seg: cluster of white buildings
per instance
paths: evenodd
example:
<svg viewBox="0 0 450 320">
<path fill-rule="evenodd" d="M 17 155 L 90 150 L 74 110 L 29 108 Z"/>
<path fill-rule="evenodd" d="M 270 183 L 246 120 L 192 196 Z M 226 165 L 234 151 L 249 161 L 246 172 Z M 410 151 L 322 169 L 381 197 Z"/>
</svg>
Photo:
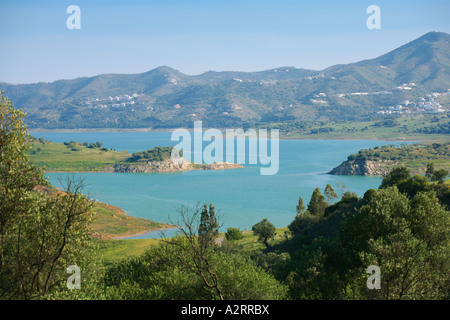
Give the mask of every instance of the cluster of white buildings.
<svg viewBox="0 0 450 320">
<path fill-rule="evenodd" d="M 326 78 L 331 79 L 337 79 L 333 76 L 332 76 L 324 74 L 318 74 L 320 75 L 310 76 L 306 77 L 307 80 L 322 79 Z"/>
<path fill-rule="evenodd" d="M 395 106 L 391 106 L 386 110 L 382 110 L 377 113 L 380 114 L 402 114 L 415 112 L 416 113 L 437 113 L 446 112 L 447 110 L 438 102 L 434 99 L 442 95 L 441 93 L 432 93 L 425 96 L 426 97 L 422 97 L 416 102 L 411 102 L 408 100 L 403 101 L 402 103 Z M 443 94 L 448 94 L 447 92 Z"/>
<path fill-rule="evenodd" d="M 403 84 L 395 88 L 394 91 L 395 89 L 398 90 L 412 90 L 412 87 L 416 86 L 415 83 L 410 83 L 406 84 Z"/>
<path fill-rule="evenodd" d="M 112 97 L 113 96 L 109 96 L 104 98 L 86 98 L 84 102 L 87 106 L 98 109 L 115 108 L 128 107 L 133 105 L 136 103 L 135 98 L 139 97 L 141 94 L 134 93 L 130 95 L 128 94 L 124 94 Z"/>
</svg>

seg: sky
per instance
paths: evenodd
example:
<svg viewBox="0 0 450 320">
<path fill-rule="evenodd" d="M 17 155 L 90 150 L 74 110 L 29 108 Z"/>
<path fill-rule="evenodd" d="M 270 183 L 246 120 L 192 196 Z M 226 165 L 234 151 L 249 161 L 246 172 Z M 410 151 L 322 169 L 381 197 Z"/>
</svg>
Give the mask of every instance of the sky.
<svg viewBox="0 0 450 320">
<path fill-rule="evenodd" d="M 450 0 L 351 0 L 347 1 L 325 0 L 312 1 L 294 0 L 130 0 L 126 1 L 104 0 L 0 0 L 0 82 L 19 83 L 49 82 L 61 79 L 69 79 L 106 73 L 140 73 L 165 65 L 190 75 L 200 74 L 207 71 L 260 71 L 284 66 L 320 70 L 336 64 L 348 63 L 377 57 L 432 31 L 450 32 Z M 365 23 L 371 15 L 366 12 L 369 5 L 377 5 L 380 9 L 381 29 L 369 29 Z M 68 29 L 66 21 L 72 15 L 66 11 L 71 4 L 80 7 L 80 29 Z"/>
</svg>

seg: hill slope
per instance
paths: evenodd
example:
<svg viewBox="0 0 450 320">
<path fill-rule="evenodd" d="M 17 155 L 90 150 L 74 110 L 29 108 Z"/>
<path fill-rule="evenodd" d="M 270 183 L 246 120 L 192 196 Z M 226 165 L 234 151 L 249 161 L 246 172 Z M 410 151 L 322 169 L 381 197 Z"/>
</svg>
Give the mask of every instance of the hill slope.
<svg viewBox="0 0 450 320">
<path fill-rule="evenodd" d="M 450 168 L 450 142 L 445 143 L 421 144 L 406 145 L 401 147 L 389 146 L 376 147 L 373 149 L 364 149 L 355 154 L 348 156 L 348 159 L 338 166 L 330 171 L 330 174 L 337 175 L 378 175 L 382 176 L 391 171 L 394 167 L 401 166 L 405 166 L 414 174 L 425 174 L 428 163 L 433 163 L 436 169 L 446 169 Z"/>
<path fill-rule="evenodd" d="M 284 67 L 258 72 L 207 72 L 194 77 L 165 66 L 139 74 L 105 74 L 92 77 L 43 83 L 14 85 L 0 82 L 0 87 L 15 105 L 28 112 L 27 122 L 30 127 L 57 128 L 119 128 L 142 127 L 162 128 L 184 126 L 192 126 L 194 120 L 203 120 L 205 125 L 217 127 L 251 125 L 256 123 L 319 120 L 328 121 L 371 120 L 377 117 L 379 112 L 407 101 L 407 105 L 417 106 L 426 99 L 435 99 L 429 103 L 442 104 L 444 110 L 450 107 L 448 92 L 450 85 L 450 35 L 439 32 L 430 32 L 415 40 L 377 58 L 344 65 L 336 65 L 320 71 Z M 440 98 L 426 96 L 434 92 L 440 94 Z"/>
</svg>

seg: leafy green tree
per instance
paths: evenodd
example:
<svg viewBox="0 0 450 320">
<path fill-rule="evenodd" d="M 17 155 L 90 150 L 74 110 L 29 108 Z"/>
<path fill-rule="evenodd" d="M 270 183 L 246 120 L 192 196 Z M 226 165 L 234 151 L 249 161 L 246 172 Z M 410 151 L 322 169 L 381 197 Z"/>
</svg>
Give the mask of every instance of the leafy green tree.
<svg viewBox="0 0 450 320">
<path fill-rule="evenodd" d="M 449 171 L 444 169 L 439 169 L 441 170 L 434 171 L 432 178 L 432 181 L 436 182 L 443 183 L 445 178 L 449 175 Z"/>
<path fill-rule="evenodd" d="M 242 231 L 236 228 L 229 227 L 227 230 L 227 232 L 225 234 L 226 239 L 230 241 L 239 240 L 243 238 L 243 236 Z"/>
<path fill-rule="evenodd" d="M 44 179 L 42 172 L 29 161 L 26 152 L 28 148 L 27 142 L 30 138 L 23 123 L 24 113 L 13 108 L 10 101 L 1 95 L 0 100 L 0 261 L 0 299 L 39 299 L 44 297 L 61 284 L 67 277 L 66 268 L 70 265 L 80 265 L 89 251 L 89 231 L 88 227 L 91 217 L 91 202 L 81 194 L 82 184 L 69 181 L 65 192 L 60 192 L 55 195 L 49 195 L 38 190 L 45 189 L 48 184 Z"/>
<path fill-rule="evenodd" d="M 349 298 L 347 291 L 347 285 L 354 275 L 347 270 L 352 266 L 348 262 L 352 260 L 347 249 L 342 247 L 338 239 L 319 237 L 314 239 L 311 245 L 304 246 L 293 255 L 290 262 L 291 270 L 287 276 L 285 281 L 289 286 L 291 298 L 296 299 L 331 300 Z"/>
<path fill-rule="evenodd" d="M 325 198 L 328 205 L 331 205 L 338 196 L 330 184 L 327 184 L 325 188 L 324 193 Z"/>
<path fill-rule="evenodd" d="M 200 274 L 195 261 L 192 257 L 192 247 L 190 242 L 185 236 L 173 238 L 167 241 L 152 246 L 141 256 L 128 260 L 124 260 L 110 267 L 105 276 L 105 285 L 109 292 L 113 292 L 116 299 L 150 300 L 158 299 L 167 300 L 214 300 L 218 299 L 235 300 L 245 299 L 258 300 L 272 299 L 276 300 L 287 298 L 287 288 L 279 282 L 271 275 L 256 265 L 254 261 L 242 255 L 226 253 L 220 250 L 210 250 L 204 253 L 207 257 L 210 272 L 217 276 L 217 287 L 221 291 L 219 296 L 215 287 L 208 286 Z M 204 273 L 208 283 L 211 279 Z"/>
<path fill-rule="evenodd" d="M 342 199 L 340 200 L 345 200 L 343 201 L 353 198 L 358 198 L 358 195 L 354 192 L 349 191 L 345 191 L 342 196 Z"/>
<path fill-rule="evenodd" d="M 310 202 L 308 204 L 307 209 L 311 215 L 321 217 L 324 215 L 325 209 L 326 209 L 328 205 L 326 201 L 319 188 L 316 188 L 313 192 L 311 196 Z"/>
<path fill-rule="evenodd" d="M 431 186 L 427 178 L 423 176 L 417 175 L 415 175 L 403 181 L 398 184 L 397 187 L 399 191 L 406 194 L 411 198 L 413 198 L 417 193 L 422 192 L 430 191 L 431 190 Z"/>
<path fill-rule="evenodd" d="M 293 235 L 294 235 L 298 234 L 307 229 L 318 222 L 321 218 L 319 216 L 315 216 L 310 214 L 309 211 L 304 212 L 306 213 L 301 214 L 297 214 L 293 221 L 288 225 L 288 228 Z"/>
<path fill-rule="evenodd" d="M 122 275 L 115 270 L 108 274 L 114 279 L 113 283 L 107 282 L 108 286 L 112 284 L 119 287 L 122 280 L 127 274 L 132 275 L 131 283 L 127 283 L 127 287 L 134 288 L 138 286 L 145 295 L 138 298 L 165 299 L 255 299 L 273 299 L 285 297 L 286 289 L 249 259 L 239 254 L 232 254 L 218 247 L 202 246 L 198 234 L 202 211 L 206 208 L 198 206 L 193 208 L 187 208 L 183 207 L 178 210 L 179 216 L 178 221 L 170 221 L 180 229 L 182 235 L 174 238 L 158 246 L 152 246 L 149 252 L 156 253 L 155 258 L 147 259 L 142 264 L 138 261 L 127 267 L 132 267 Z M 134 281 L 134 274 L 142 280 Z M 133 269 L 137 265 L 139 269 Z"/>
<path fill-rule="evenodd" d="M 346 225 L 343 231 L 343 244 L 359 253 L 361 264 L 360 276 L 355 278 L 354 286 L 357 290 L 356 296 L 360 298 L 381 299 L 442 299 L 448 295 L 448 276 L 450 269 L 448 262 L 450 250 L 450 215 L 441 205 L 433 192 L 425 192 L 417 193 L 411 201 L 406 195 L 399 192 L 395 186 L 378 190 L 369 202 L 360 209 L 358 214 L 353 217 Z M 381 271 L 381 290 L 368 290 L 364 280 L 368 278 L 364 270 L 371 265 L 377 265 Z"/>
<path fill-rule="evenodd" d="M 363 196 L 363 199 L 368 202 L 376 195 L 376 190 L 372 189 L 370 189 L 366 191 Z"/>
<path fill-rule="evenodd" d="M 269 240 L 274 238 L 276 231 L 276 230 L 272 223 L 266 218 L 264 218 L 264 219 L 256 224 L 252 227 L 252 232 L 253 230 L 254 234 L 258 236 L 258 240 L 263 243 L 266 247 L 270 247 L 268 242 Z"/>
<path fill-rule="evenodd" d="M 383 178 L 380 188 L 384 188 L 391 187 L 397 185 L 401 182 L 408 179 L 410 176 L 410 172 L 408 168 L 404 167 L 397 167 L 393 169 Z"/>
</svg>

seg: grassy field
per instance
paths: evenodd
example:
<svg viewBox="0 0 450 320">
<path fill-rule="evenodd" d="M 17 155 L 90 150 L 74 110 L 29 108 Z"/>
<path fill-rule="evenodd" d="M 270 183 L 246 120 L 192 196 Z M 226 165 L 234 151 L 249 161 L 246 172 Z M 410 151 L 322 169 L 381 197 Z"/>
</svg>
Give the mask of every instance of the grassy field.
<svg viewBox="0 0 450 320">
<path fill-rule="evenodd" d="M 99 202 L 96 202 L 93 209 L 95 213 L 93 222 L 91 226 L 94 236 L 104 239 L 109 239 L 120 238 L 135 235 L 153 230 L 155 230 L 170 227 L 169 225 L 156 223 L 150 220 L 126 215 L 124 211 L 118 207 Z"/>
<path fill-rule="evenodd" d="M 124 240 L 95 240 L 99 248 L 98 254 L 102 257 L 103 261 L 107 262 L 116 262 L 126 258 L 129 258 L 138 256 L 145 252 L 150 246 L 155 244 L 161 241 L 160 239 L 128 239 Z"/>
<path fill-rule="evenodd" d="M 81 144 L 73 145 L 65 145 L 61 143 L 56 143 L 48 141 L 44 143 L 37 141 L 32 141 L 30 149 L 28 153 L 32 162 L 48 171 L 81 171 L 85 172 L 94 171 L 110 171 L 114 163 L 125 160 L 131 156 L 127 151 L 120 152 L 103 148 L 90 148 Z"/>
<path fill-rule="evenodd" d="M 121 208 L 100 202 L 95 201 L 92 208 L 93 214 L 93 219 L 90 226 L 91 233 L 95 239 L 116 239 L 136 235 L 151 231 L 173 227 L 169 225 L 157 223 L 147 219 L 135 217 L 127 215 Z M 56 196 L 58 193 L 63 194 L 66 192 L 60 190 L 53 186 L 37 186 L 34 190 L 45 193 L 51 196 Z"/>
<path fill-rule="evenodd" d="M 125 239 L 121 240 L 96 240 L 100 247 L 100 253 L 106 262 L 114 262 L 125 258 L 136 257 L 143 253 L 152 245 L 159 243 L 161 239 Z M 244 231 L 242 240 L 233 241 L 233 245 L 239 247 L 239 249 L 249 253 L 255 251 L 260 251 L 265 249 L 264 245 L 258 241 L 258 237 L 251 231 Z M 285 227 L 283 228 L 277 228 L 275 238 L 268 242 L 272 245 L 277 244 L 286 239 L 286 233 L 289 229 Z M 218 236 L 217 238 L 224 237 L 223 233 Z M 225 239 L 222 245 L 227 245 Z"/>
<path fill-rule="evenodd" d="M 254 235 L 254 231 L 242 231 L 243 238 L 239 240 L 232 241 L 233 245 L 239 248 L 241 252 L 246 252 L 250 253 L 254 251 L 261 251 L 265 249 L 265 245 L 258 241 L 258 236 Z M 270 246 L 278 244 L 286 239 L 286 237 L 290 237 L 289 235 L 289 231 L 287 227 L 277 228 L 276 233 L 274 239 L 270 240 L 269 242 Z M 226 245 L 226 239 L 224 241 L 223 245 Z"/>
</svg>

